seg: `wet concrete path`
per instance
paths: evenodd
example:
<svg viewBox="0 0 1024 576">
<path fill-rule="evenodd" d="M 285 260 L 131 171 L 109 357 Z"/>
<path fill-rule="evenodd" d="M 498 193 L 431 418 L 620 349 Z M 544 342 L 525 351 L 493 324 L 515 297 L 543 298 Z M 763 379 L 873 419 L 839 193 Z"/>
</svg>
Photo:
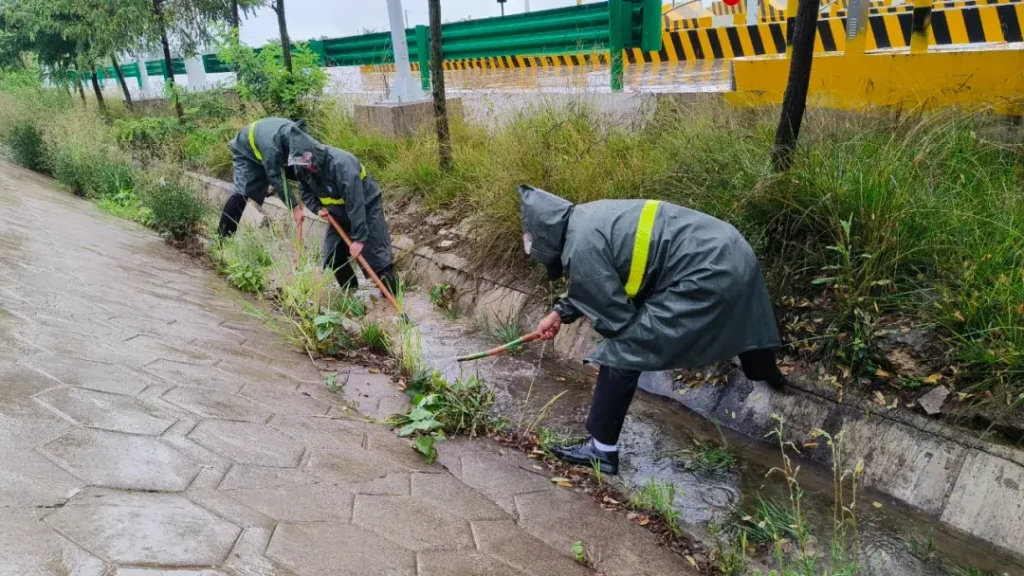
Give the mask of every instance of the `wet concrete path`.
<svg viewBox="0 0 1024 576">
<path fill-rule="evenodd" d="M 598 568 L 606 574 L 686 574 L 687 565 L 655 544 L 651 535 L 578 494 L 553 487 L 547 477 L 486 442 L 445 442 L 441 464 L 429 465 L 383 426 L 346 418 L 343 407 L 355 398 L 362 410 L 378 416 L 401 408 L 403 400 L 384 376 L 353 366 L 343 394 L 327 393 L 321 372 L 304 355 L 290 350 L 249 318 L 221 279 L 168 246 L 150 232 L 102 213 L 93 205 L 58 190 L 52 181 L 0 162 L 0 432 L 0 575 L 150 576 L 489 575 L 567 575 L 592 573 L 571 559 L 570 542 L 585 538 L 601 560 Z"/>
</svg>

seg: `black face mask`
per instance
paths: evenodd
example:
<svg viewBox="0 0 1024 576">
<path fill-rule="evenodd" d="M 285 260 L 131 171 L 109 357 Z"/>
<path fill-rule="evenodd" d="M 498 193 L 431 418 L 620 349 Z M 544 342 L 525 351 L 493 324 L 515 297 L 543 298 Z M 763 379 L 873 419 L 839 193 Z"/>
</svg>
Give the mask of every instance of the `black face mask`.
<svg viewBox="0 0 1024 576">
<path fill-rule="evenodd" d="M 547 278 L 549 281 L 553 281 L 557 280 L 562 277 L 564 271 L 563 266 L 560 259 L 551 264 L 546 264 L 545 266 L 547 273 Z"/>
</svg>

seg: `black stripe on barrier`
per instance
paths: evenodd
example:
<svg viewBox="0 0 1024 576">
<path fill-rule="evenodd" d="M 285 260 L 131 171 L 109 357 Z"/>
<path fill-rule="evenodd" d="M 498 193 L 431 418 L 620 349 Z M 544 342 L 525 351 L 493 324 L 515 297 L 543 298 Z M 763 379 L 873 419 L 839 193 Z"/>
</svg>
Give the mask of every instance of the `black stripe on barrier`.
<svg viewBox="0 0 1024 576">
<path fill-rule="evenodd" d="M 891 47 L 891 43 L 885 26 L 884 19 L 880 17 L 869 18 L 869 22 L 878 48 L 882 49 Z"/>
<path fill-rule="evenodd" d="M 554 67 L 556 64 L 556 60 L 549 56 L 545 58 L 549 67 Z"/>
<path fill-rule="evenodd" d="M 952 44 L 951 35 L 949 29 L 945 11 L 937 11 L 932 14 L 931 26 L 937 45 L 948 45 Z"/>
<path fill-rule="evenodd" d="M 979 10 L 976 8 L 967 8 L 961 11 L 963 16 L 969 42 L 974 43 L 985 42 L 986 40 L 983 27 L 981 22 Z"/>
<path fill-rule="evenodd" d="M 673 33 L 670 35 L 678 60 L 681 61 L 686 61 L 686 55 L 682 43 L 681 38 L 679 33 Z"/>
<path fill-rule="evenodd" d="M 661 48 L 658 52 L 659 57 L 662 62 L 667 62 L 670 58 L 663 40 Z"/>
<path fill-rule="evenodd" d="M 898 18 L 905 45 L 911 44 L 911 37 L 914 32 L 916 27 L 921 29 L 917 32 L 926 33 L 925 25 L 930 17 L 931 8 L 916 8 L 912 14 L 899 14 Z M 921 14 L 917 14 L 920 9 Z"/>
<path fill-rule="evenodd" d="M 726 28 L 727 37 L 735 57 L 741 57 L 745 55 L 741 44 L 737 27 L 734 26 Z"/>
<path fill-rule="evenodd" d="M 723 58 L 723 52 L 717 33 L 717 29 L 713 28 L 708 30 L 708 38 L 710 47 L 714 58 L 719 59 Z"/>
<path fill-rule="evenodd" d="M 966 7 L 972 7 L 976 6 L 976 4 L 975 0 L 966 0 L 963 5 Z"/>
<path fill-rule="evenodd" d="M 837 50 L 835 40 L 831 30 L 830 24 L 828 21 L 820 20 L 817 23 L 818 34 L 821 40 L 823 48 L 826 52 L 833 52 Z"/>
<path fill-rule="evenodd" d="M 652 52 L 645 51 L 641 51 L 641 55 L 644 62 L 647 63 L 653 63 L 653 59 L 651 53 Z"/>
<path fill-rule="evenodd" d="M 636 61 L 635 56 L 631 48 L 626 48 L 625 50 L 626 56 L 628 63 L 632 64 L 636 64 Z"/>
<path fill-rule="evenodd" d="M 755 55 L 765 55 L 765 50 L 764 45 L 761 39 L 758 26 L 748 26 L 747 29 L 750 37 L 753 50 Z"/>
<path fill-rule="evenodd" d="M 532 65 L 531 58 L 527 57 L 523 59 L 524 63 L 524 67 L 528 68 L 532 68 Z"/>
<path fill-rule="evenodd" d="M 688 35 L 695 57 L 695 59 L 700 60 L 705 58 L 704 52 L 699 39 L 698 33 L 692 30 L 688 31 Z"/>
<path fill-rule="evenodd" d="M 774 23 L 769 25 L 769 28 L 773 42 L 775 46 L 775 54 L 781 54 L 786 52 L 786 39 L 782 31 L 782 27 L 780 23 Z"/>
<path fill-rule="evenodd" d="M 1003 40 L 1006 42 L 1019 42 L 1023 41 L 1021 29 L 1014 4 L 1000 5 L 996 8 L 1003 34 Z"/>
</svg>

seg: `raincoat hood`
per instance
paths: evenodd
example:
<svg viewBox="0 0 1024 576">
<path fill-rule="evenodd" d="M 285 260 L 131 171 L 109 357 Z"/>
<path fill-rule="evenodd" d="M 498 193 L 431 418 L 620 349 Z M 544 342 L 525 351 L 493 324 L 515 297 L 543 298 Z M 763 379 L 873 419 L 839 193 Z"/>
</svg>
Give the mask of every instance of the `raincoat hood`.
<svg viewBox="0 0 1024 576">
<path fill-rule="evenodd" d="M 294 165 L 296 159 L 300 157 L 306 152 L 311 152 L 313 159 L 313 163 L 322 173 L 326 167 L 327 159 L 327 147 L 314 139 L 305 131 L 306 127 L 303 122 L 296 122 L 286 128 L 282 136 L 288 149 L 288 165 Z"/>
<path fill-rule="evenodd" d="M 566 233 L 574 205 L 566 200 L 542 190 L 522 184 L 519 188 L 521 200 L 521 220 L 524 234 L 530 234 L 532 238 L 529 255 L 546 266 L 550 280 L 562 275 L 561 256 L 565 245 Z"/>
</svg>

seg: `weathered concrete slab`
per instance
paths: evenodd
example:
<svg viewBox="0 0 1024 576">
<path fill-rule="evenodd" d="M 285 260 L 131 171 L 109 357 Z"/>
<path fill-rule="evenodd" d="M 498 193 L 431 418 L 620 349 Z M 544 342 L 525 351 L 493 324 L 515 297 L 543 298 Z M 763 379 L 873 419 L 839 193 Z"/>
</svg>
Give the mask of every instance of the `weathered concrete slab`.
<svg viewBox="0 0 1024 576">
<path fill-rule="evenodd" d="M 169 428 L 177 419 L 155 407 L 130 397 L 84 389 L 65 387 L 44 392 L 35 399 L 83 426 L 105 430 L 136 434 L 159 435 Z"/>
<path fill-rule="evenodd" d="M 15 576 L 102 576 L 107 569 L 103 562 L 60 535 L 50 527 L 41 522 L 33 515 L 5 509 L 0 516 L 0 574 Z"/>
<path fill-rule="evenodd" d="M 550 547 L 528 533 L 515 529 L 515 523 L 509 519 L 500 521 L 477 521 L 472 523 L 472 530 L 481 550 L 502 561 L 532 576 L 547 576 L 555 573 L 561 576 L 580 576 L 592 573 L 571 559 L 569 547 L 562 551 Z M 677 570 L 665 574 L 680 574 Z"/>
<path fill-rule="evenodd" d="M 312 524 L 280 524 L 275 531 L 266 552 L 267 557 L 283 565 L 301 576 L 335 576 L 343 565 L 347 574 L 354 576 L 416 576 L 416 560 L 413 552 L 389 543 L 382 543 L 380 536 L 354 525 L 330 523 Z M 339 546 L 342 541 L 345 545 Z"/>
<path fill-rule="evenodd" d="M 992 455 L 976 452 L 968 456 L 942 516 L 942 521 L 968 533 L 983 538 L 1018 554 L 1024 554 L 1024 496 L 1024 468 Z"/>
<path fill-rule="evenodd" d="M 84 548 L 109 561 L 130 565 L 189 566 L 205 565 L 209 566 L 218 565 L 225 559 L 241 530 L 180 496 L 161 494 L 129 493 L 90 489 L 47 518 L 47 523 L 66 535 Z"/>
<path fill-rule="evenodd" d="M 15 450 L 10 446 L 0 451 L 0 508 L 8 510 L 20 507 L 49 507 L 61 505 L 85 487 L 85 483 L 42 456 L 29 450 Z"/>
<path fill-rule="evenodd" d="M 406 496 L 377 496 L 357 495 L 354 506 L 352 520 L 355 524 L 370 530 L 407 549 L 419 551 L 428 550 L 473 548 L 474 544 L 468 521 L 448 514 L 441 502 L 436 507 L 427 501 Z"/>
<path fill-rule="evenodd" d="M 42 450 L 64 469 L 93 486 L 134 490 L 159 491 L 183 491 L 200 471 L 200 466 L 155 438 L 95 430 L 76 429 L 46 445 Z"/>
<path fill-rule="evenodd" d="M 208 388 L 225 392 L 237 392 L 241 389 L 245 382 L 215 368 L 164 359 L 158 359 L 144 367 L 146 371 L 169 383 L 180 386 Z"/>
<path fill-rule="evenodd" d="M 462 552 L 454 554 L 439 552 L 429 552 L 418 555 L 419 576 L 521 576 L 525 574 L 485 554 L 469 552 Z"/>
<path fill-rule="evenodd" d="M 201 417 L 241 422 L 264 422 L 270 417 L 270 410 L 265 406 L 259 404 L 243 396 L 201 388 L 176 387 L 163 394 L 162 399 Z"/>
<path fill-rule="evenodd" d="M 261 489 L 257 488 L 245 488 L 222 491 L 231 497 L 262 514 L 280 522 L 347 522 L 351 520 L 354 495 L 347 490 L 338 486 L 325 483 L 295 485 Z"/>
<path fill-rule="evenodd" d="M 69 386 L 73 386 L 111 393 L 133 396 L 139 393 L 151 384 L 151 380 L 122 366 L 86 361 L 43 353 L 21 359 L 23 363 Z"/>
<path fill-rule="evenodd" d="M 219 420 L 204 420 L 189 434 L 189 438 L 204 447 L 226 458 L 242 464 L 285 468 L 298 466 L 304 450 L 303 446 L 277 430 L 263 425 Z"/>
</svg>

